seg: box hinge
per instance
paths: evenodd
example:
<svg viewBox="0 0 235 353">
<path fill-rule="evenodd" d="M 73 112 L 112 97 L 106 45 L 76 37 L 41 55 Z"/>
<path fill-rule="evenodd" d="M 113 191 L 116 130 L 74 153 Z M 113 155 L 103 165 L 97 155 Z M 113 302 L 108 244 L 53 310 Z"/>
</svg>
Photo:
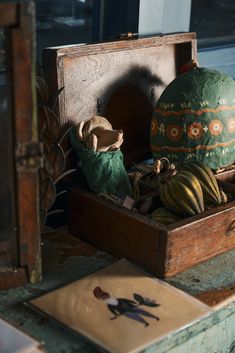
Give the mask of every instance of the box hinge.
<svg viewBox="0 0 235 353">
<path fill-rule="evenodd" d="M 15 156 L 16 166 L 17 170 L 34 169 L 37 168 L 41 168 L 43 165 L 43 147 L 42 143 L 30 142 L 31 143 L 22 144 L 18 144 L 15 148 Z"/>
<path fill-rule="evenodd" d="M 128 32 L 124 33 L 122 33 L 118 35 L 109 37 L 109 40 L 113 41 L 114 40 L 131 40 L 138 39 L 138 33 Z"/>
</svg>

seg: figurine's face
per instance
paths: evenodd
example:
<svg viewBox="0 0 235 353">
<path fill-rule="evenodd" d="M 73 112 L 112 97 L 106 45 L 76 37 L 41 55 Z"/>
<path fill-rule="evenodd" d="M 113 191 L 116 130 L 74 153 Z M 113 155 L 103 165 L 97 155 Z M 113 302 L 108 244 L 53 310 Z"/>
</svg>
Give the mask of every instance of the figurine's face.
<svg viewBox="0 0 235 353">
<path fill-rule="evenodd" d="M 113 130 L 112 125 L 108 121 L 108 120 L 104 118 L 99 116 L 95 116 L 85 122 L 80 122 L 77 127 L 77 137 L 86 144 L 87 147 L 95 151 L 101 152 L 117 150 L 123 142 L 123 130 Z"/>
</svg>

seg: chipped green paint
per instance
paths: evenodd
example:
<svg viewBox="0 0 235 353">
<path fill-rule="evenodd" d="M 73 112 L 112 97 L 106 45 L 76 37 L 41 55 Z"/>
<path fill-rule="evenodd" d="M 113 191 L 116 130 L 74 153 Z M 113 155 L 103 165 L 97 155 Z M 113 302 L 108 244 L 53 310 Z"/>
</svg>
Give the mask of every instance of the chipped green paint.
<svg viewBox="0 0 235 353">
<path fill-rule="evenodd" d="M 23 330 L 33 336 L 40 341 L 45 342 L 45 348 L 48 353 L 97 353 L 97 348 L 92 345 L 79 335 L 75 335 L 65 330 L 59 325 L 35 312 L 24 304 L 29 300 L 61 286 L 83 277 L 100 269 L 116 260 L 108 254 L 98 251 L 91 257 L 78 256 L 71 257 L 63 263 L 58 263 L 60 251 L 52 242 L 48 241 L 44 245 L 44 257 L 49 260 L 49 265 L 44 263 L 44 277 L 41 283 L 33 284 L 29 284 L 24 287 L 0 292 L 0 315 L 6 318 L 13 323 L 20 325 Z M 211 312 L 210 315 L 195 323 L 168 337 L 144 350 L 142 353 L 235 353 L 235 301 L 226 304 Z M 225 287 L 235 282 L 234 266 L 235 262 L 235 250 L 233 250 L 183 273 L 176 276 L 168 281 L 176 286 L 194 294 L 197 294 L 204 290 Z M 50 255 L 52 250 L 54 255 L 52 260 Z"/>
<path fill-rule="evenodd" d="M 231 353 L 230 348 L 234 346 L 235 340 L 235 302 L 219 310 L 214 312 L 208 317 L 176 334 L 145 350 L 144 353 L 217 353 Z"/>
</svg>

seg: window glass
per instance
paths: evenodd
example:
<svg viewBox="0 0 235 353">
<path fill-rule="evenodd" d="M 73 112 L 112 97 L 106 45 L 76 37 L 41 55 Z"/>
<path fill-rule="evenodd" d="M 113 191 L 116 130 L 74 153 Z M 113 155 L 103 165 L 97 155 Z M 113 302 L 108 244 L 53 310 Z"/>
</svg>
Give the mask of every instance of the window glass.
<svg viewBox="0 0 235 353">
<path fill-rule="evenodd" d="M 235 0 L 192 0 L 191 11 L 191 15 L 190 30 L 197 32 L 198 39 L 198 43 L 199 47 L 205 47 L 217 45 L 223 45 L 231 43 L 235 43 Z"/>
<path fill-rule="evenodd" d="M 84 42 L 91 42 L 92 38 L 92 1 L 82 0 L 36 0 L 36 21 L 37 43 L 37 57 L 40 62 L 42 50 L 46 47 L 73 44 Z"/>
<path fill-rule="evenodd" d="M 190 30 L 197 32 L 198 44 L 198 57 L 200 66 L 210 67 L 223 72 L 235 78 L 235 0 L 192 0 L 191 9 L 191 13 Z"/>
</svg>

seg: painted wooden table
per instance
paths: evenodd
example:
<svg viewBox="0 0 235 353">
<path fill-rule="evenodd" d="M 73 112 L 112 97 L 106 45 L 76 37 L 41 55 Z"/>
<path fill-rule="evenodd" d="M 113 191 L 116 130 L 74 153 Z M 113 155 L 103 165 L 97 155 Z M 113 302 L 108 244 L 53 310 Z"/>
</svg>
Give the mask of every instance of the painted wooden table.
<svg viewBox="0 0 235 353">
<path fill-rule="evenodd" d="M 115 261 L 116 259 L 69 235 L 65 229 L 55 232 L 50 232 L 43 236 L 43 281 L 35 286 L 31 284 L 24 287 L 0 292 L 0 315 L 17 325 L 24 331 L 30 334 L 40 341 L 44 342 L 44 348 L 49 353 L 98 353 L 97 349 L 90 344 L 82 337 L 73 334 L 57 324 L 35 312 L 24 304 L 28 300 L 83 277 L 98 270 Z M 167 280 L 171 284 L 191 294 L 211 306 L 213 309 L 210 315 L 199 322 L 193 324 L 175 334 L 171 335 L 154 345 L 144 350 L 144 353 L 235 353 L 235 249 L 229 252 L 195 267 Z"/>
</svg>

